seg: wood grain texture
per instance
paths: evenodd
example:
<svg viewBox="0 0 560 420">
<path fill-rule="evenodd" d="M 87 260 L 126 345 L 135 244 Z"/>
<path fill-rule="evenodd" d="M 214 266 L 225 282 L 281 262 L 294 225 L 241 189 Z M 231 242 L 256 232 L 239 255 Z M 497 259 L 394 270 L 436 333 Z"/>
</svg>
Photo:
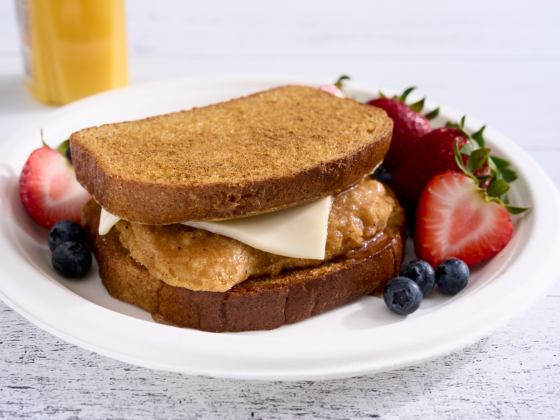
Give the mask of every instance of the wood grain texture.
<svg viewBox="0 0 560 420">
<path fill-rule="evenodd" d="M 560 126 L 556 113 L 560 68 L 560 5 L 552 0 L 525 2 L 488 1 L 452 2 L 441 0 L 377 2 L 362 0 L 335 2 L 213 2 L 135 0 L 127 3 L 131 76 L 133 83 L 170 78 L 222 74 L 287 74 L 322 77 L 326 82 L 348 73 L 358 82 L 404 89 L 411 85 L 421 86 L 418 95 L 428 94 L 430 98 L 468 112 L 511 137 L 541 164 L 556 186 L 560 188 Z M 324 382 L 266 383 L 210 379 L 148 370 L 118 362 L 65 343 L 34 326 L 0 302 L 0 418 L 58 419 L 153 418 L 267 418 L 336 419 L 340 418 L 427 419 L 559 418 L 560 288 L 560 283 L 533 309 L 475 345 L 435 361 L 372 376 Z M 34 101 L 21 85 L 22 69 L 12 1 L 0 3 L 0 143 L 28 123 L 54 111 Z M 51 138 L 46 130 L 46 141 L 55 144 L 61 139 Z"/>
<path fill-rule="evenodd" d="M 193 419 L 242 418 L 271 419 L 293 418 L 312 419 L 338 419 L 345 418 L 420 419 L 557 418 L 560 388 L 557 378 L 560 373 L 560 326 L 553 318 L 558 315 L 559 297 L 549 296 L 526 314 L 479 343 L 456 353 L 430 362 L 376 375 L 321 382 L 262 382 L 215 379 L 154 371 L 118 362 L 66 343 L 37 328 L 0 302 L 0 316 L 3 331 L 10 331 L 0 339 L 0 418 L 99 419 L 119 418 L 128 419 L 138 418 Z"/>
</svg>

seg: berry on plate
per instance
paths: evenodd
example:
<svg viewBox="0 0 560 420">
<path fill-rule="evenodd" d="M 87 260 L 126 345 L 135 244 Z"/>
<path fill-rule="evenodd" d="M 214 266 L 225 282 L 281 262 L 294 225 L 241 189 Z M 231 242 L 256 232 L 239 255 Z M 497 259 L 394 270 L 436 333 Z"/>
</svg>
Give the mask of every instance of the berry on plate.
<svg viewBox="0 0 560 420">
<path fill-rule="evenodd" d="M 383 294 L 384 301 L 389 309 L 393 312 L 402 315 L 409 315 L 416 311 L 422 302 L 423 296 L 422 292 L 417 283 L 410 279 L 405 277 L 398 277 L 389 281 L 385 287 Z"/>
<path fill-rule="evenodd" d="M 448 170 L 461 172 L 473 152 L 486 146 L 483 136 L 484 126 L 478 131 L 470 136 L 464 128 L 465 116 L 460 123 L 447 123 L 446 127 L 435 129 L 423 137 L 415 146 L 410 156 L 406 158 L 402 165 L 393 171 L 393 182 L 391 186 L 405 210 L 409 221 L 413 223 L 417 204 L 421 194 L 429 180 L 438 174 Z M 509 162 L 499 158 L 486 155 L 480 165 L 472 173 L 482 187 L 486 187 L 494 180 L 499 178 L 507 182 L 513 182 L 517 177 L 516 173 L 509 167 Z M 454 150 L 456 145 L 459 152 L 460 160 Z"/>
<path fill-rule="evenodd" d="M 382 166 L 378 166 L 372 175 L 375 179 L 379 181 L 387 184 L 391 184 L 393 179 L 393 176 Z"/>
<path fill-rule="evenodd" d="M 320 86 L 318 89 L 332 94 L 340 98 L 344 98 L 346 97 L 343 91 L 343 81 L 345 80 L 349 80 L 350 78 L 349 76 L 343 75 L 333 84 L 325 85 Z"/>
<path fill-rule="evenodd" d="M 57 222 L 50 230 L 48 238 L 48 244 L 51 251 L 53 251 L 62 243 L 71 241 L 80 243 L 85 245 L 88 241 L 88 237 L 85 231 L 80 224 L 76 223 L 75 221 L 66 219 Z"/>
<path fill-rule="evenodd" d="M 434 130 L 425 135 L 416 145 L 411 155 L 407 157 L 401 165 L 393 171 L 393 181 L 391 185 L 401 204 L 407 211 L 407 217 L 414 215 L 416 204 L 424 188 L 429 180 L 439 173 L 449 170 L 460 171 L 454 156 L 453 146 L 457 142 L 460 149 L 470 141 L 461 130 L 451 127 L 442 127 Z"/>
<path fill-rule="evenodd" d="M 77 242 L 64 242 L 55 249 L 52 255 L 51 260 L 54 270 L 59 274 L 65 277 L 72 278 L 82 277 L 87 274 L 92 264 L 92 258 L 91 253 L 87 247 Z"/>
<path fill-rule="evenodd" d="M 451 257 L 459 258 L 469 265 L 473 265 L 493 257 L 506 246 L 512 235 L 513 227 L 508 211 L 503 205 L 493 201 L 489 201 L 484 191 L 477 188 L 475 181 L 461 172 L 447 171 L 434 177 L 427 185 L 421 196 L 416 214 L 415 247 L 416 255 L 435 267 L 442 261 Z"/>
<path fill-rule="evenodd" d="M 438 116 L 439 108 L 425 116 L 420 113 L 424 104 L 424 99 L 408 106 L 405 102 L 407 97 L 414 88 L 409 88 L 399 97 L 388 98 L 380 92 L 380 98 L 371 100 L 366 104 L 375 106 L 385 110 L 387 114 L 393 121 L 394 125 L 392 138 L 390 148 L 384 159 L 384 166 L 390 171 L 399 166 L 410 152 L 412 148 L 418 140 L 432 129 L 429 120 Z"/>
<path fill-rule="evenodd" d="M 526 208 L 514 207 L 506 204 L 509 186 L 498 171 L 494 172 L 490 177 L 478 177 L 474 175 L 479 168 L 488 162 L 490 149 L 480 148 L 472 151 L 465 166 L 456 143 L 454 149 L 457 164 L 463 172 L 446 171 L 433 177 L 427 184 L 420 197 L 416 212 L 416 223 L 414 239 L 416 256 L 436 267 L 444 260 L 451 258 L 458 258 L 470 266 L 492 258 L 505 247 L 511 238 L 513 227 L 509 213 L 516 214 L 524 212 Z M 487 189 L 480 186 L 490 181 Z"/>
<path fill-rule="evenodd" d="M 398 276 L 409 278 L 418 284 L 421 289 L 424 296 L 433 290 L 435 283 L 435 271 L 431 265 L 425 261 L 419 260 L 413 260 L 402 266 Z"/>
<path fill-rule="evenodd" d="M 465 288 L 469 280 L 470 274 L 469 268 L 461 259 L 451 258 L 443 261 L 439 264 L 435 272 L 435 280 L 440 290 L 446 294 L 456 294 Z"/>
<path fill-rule="evenodd" d="M 32 152 L 24 166 L 20 178 L 20 197 L 25 208 L 33 220 L 41 226 L 49 229 L 59 220 L 68 219 L 80 222 L 82 208 L 91 197 L 87 191 L 80 186 L 76 179 L 74 169 L 65 156 L 58 151 L 45 146 Z"/>
</svg>

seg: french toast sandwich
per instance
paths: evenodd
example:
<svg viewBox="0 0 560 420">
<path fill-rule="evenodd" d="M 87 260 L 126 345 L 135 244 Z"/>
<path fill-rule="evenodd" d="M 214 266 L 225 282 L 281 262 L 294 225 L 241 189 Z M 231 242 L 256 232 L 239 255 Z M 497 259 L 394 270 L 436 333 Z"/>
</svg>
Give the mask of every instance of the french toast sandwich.
<svg viewBox="0 0 560 420">
<path fill-rule="evenodd" d="M 215 332 L 269 330 L 322 313 L 368 294 L 381 292 L 387 281 L 397 275 L 404 255 L 405 228 L 404 213 L 389 187 L 369 176 L 384 158 L 390 144 L 392 122 L 382 110 L 305 86 L 285 86 L 223 103 L 140 120 L 94 127 L 71 134 L 70 147 L 78 180 L 95 198 L 84 207 L 82 222 L 92 240 L 104 285 L 112 296 L 150 311 L 157 322 Z M 266 217 L 270 220 L 262 226 L 279 223 L 272 231 L 299 230 L 314 237 L 314 247 L 322 246 L 320 254 L 291 251 L 303 232 L 287 233 L 287 251 L 269 237 L 270 246 L 246 240 L 242 230 Z M 290 215 L 300 213 L 322 221 L 321 234 L 304 225 L 291 225 Z M 250 221 L 238 234 L 221 227 L 231 222 Z M 109 214 L 113 221 L 109 229 L 101 227 Z"/>
</svg>

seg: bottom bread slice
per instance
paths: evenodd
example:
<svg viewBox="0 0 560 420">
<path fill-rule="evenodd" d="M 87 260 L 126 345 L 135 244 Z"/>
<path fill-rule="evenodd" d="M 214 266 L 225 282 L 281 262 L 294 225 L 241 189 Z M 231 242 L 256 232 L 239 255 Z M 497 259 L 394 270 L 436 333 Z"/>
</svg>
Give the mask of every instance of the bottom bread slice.
<svg viewBox="0 0 560 420">
<path fill-rule="evenodd" d="M 405 229 L 404 220 L 399 225 L 385 231 L 368 249 L 349 258 L 338 258 L 315 267 L 289 270 L 276 276 L 266 276 L 249 279 L 225 292 L 194 291 L 184 288 L 171 286 L 149 274 L 148 270 L 133 259 L 126 248 L 122 246 L 115 229 L 103 236 L 97 236 L 100 208 L 92 199 L 85 207 L 83 213 L 83 223 L 94 244 L 93 248 L 99 265 L 99 274 L 110 295 L 123 301 L 134 304 L 151 313 L 154 320 L 161 323 L 213 332 L 234 332 L 275 329 L 283 325 L 297 322 L 343 305 L 367 294 L 381 293 L 388 280 L 397 276 L 404 256 Z"/>
</svg>

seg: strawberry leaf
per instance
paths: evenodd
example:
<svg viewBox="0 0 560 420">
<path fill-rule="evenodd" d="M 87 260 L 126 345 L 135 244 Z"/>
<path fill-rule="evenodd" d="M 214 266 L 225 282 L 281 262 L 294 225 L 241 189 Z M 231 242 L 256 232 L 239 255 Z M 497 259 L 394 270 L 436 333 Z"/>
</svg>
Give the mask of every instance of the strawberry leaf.
<svg viewBox="0 0 560 420">
<path fill-rule="evenodd" d="M 481 149 L 474 150 L 471 154 L 466 164 L 466 169 L 470 174 L 474 174 L 487 160 L 490 154 L 491 150 L 487 148 L 479 148 Z"/>
<path fill-rule="evenodd" d="M 512 214 L 520 214 L 528 210 L 530 208 L 522 207 L 517 207 L 513 206 L 505 205 L 505 207 L 511 215 Z"/>
<path fill-rule="evenodd" d="M 415 87 L 411 87 L 407 89 L 406 89 L 401 96 L 397 98 L 400 102 L 405 103 L 406 99 L 410 93 L 411 92 L 415 89 Z"/>
<path fill-rule="evenodd" d="M 498 179 L 494 181 L 487 187 L 486 192 L 489 197 L 499 197 L 505 194 L 509 189 L 510 188 L 508 184 L 502 179 Z"/>
<path fill-rule="evenodd" d="M 517 174 L 514 170 L 509 167 L 510 163 L 503 159 L 492 156 L 491 159 L 495 164 L 503 179 L 507 182 L 513 182 L 518 178 Z"/>
<path fill-rule="evenodd" d="M 465 131 L 463 126 L 456 123 L 447 122 L 446 125 L 448 127 L 455 128 L 461 131 L 466 138 L 470 139 L 470 138 L 469 134 Z M 464 117 L 463 118 L 464 120 Z"/>
<path fill-rule="evenodd" d="M 471 174 L 467 171 L 464 165 L 462 156 L 458 148 L 458 141 L 455 141 L 453 147 L 454 154 L 455 160 L 460 169 L 468 176 L 475 180 L 476 182 L 476 178 Z"/>
<path fill-rule="evenodd" d="M 511 169 L 507 168 L 500 169 L 499 167 L 499 170 L 503 178 L 506 182 L 511 182 L 515 181 L 518 177 L 515 171 Z"/>
<path fill-rule="evenodd" d="M 410 105 L 410 107 L 413 111 L 418 112 L 419 112 L 423 109 L 425 98 L 424 98 L 419 101 L 415 103 Z"/>
<path fill-rule="evenodd" d="M 465 155 L 469 156 L 475 151 L 479 149 L 479 146 L 474 142 L 471 141 L 467 143 L 460 149 L 460 153 Z"/>
<path fill-rule="evenodd" d="M 439 107 L 434 110 L 424 115 L 426 119 L 431 120 L 436 118 L 439 114 Z"/>
<path fill-rule="evenodd" d="M 350 77 L 346 75 L 341 75 L 338 80 L 334 83 L 335 86 L 342 90 L 343 86 L 343 81 L 346 80 L 350 80 Z"/>
<path fill-rule="evenodd" d="M 386 95 L 384 94 L 380 91 L 379 92 L 379 97 L 382 98 L 386 98 Z"/>
<path fill-rule="evenodd" d="M 489 156 L 490 149 L 484 147 L 485 143 L 483 136 L 484 126 L 471 136 L 465 131 L 464 126 L 466 116 L 463 116 L 459 124 L 448 122 L 445 126 L 455 128 L 461 130 L 465 136 L 470 141 L 459 150 L 457 140 L 453 147 L 455 160 L 458 166 L 465 174 L 477 182 L 477 186 L 480 190 L 484 191 L 483 185 L 490 179 L 490 184 L 486 189 L 487 200 L 496 202 L 503 206 L 512 214 L 518 214 L 527 210 L 527 208 L 509 206 L 509 200 L 506 194 L 510 187 L 508 183 L 517 179 L 517 175 L 515 171 L 509 167 L 510 163 L 503 159 Z M 475 177 L 473 173 L 482 166 L 487 161 L 492 175 Z M 465 167 L 462 155 L 469 156 Z"/>
<path fill-rule="evenodd" d="M 507 161 L 503 159 L 493 156 L 492 158 L 494 162 L 499 169 L 505 168 L 510 165 L 510 162 Z"/>
<path fill-rule="evenodd" d="M 471 136 L 479 145 L 481 147 L 485 147 L 485 141 L 483 137 L 483 132 L 486 127 L 487 126 L 483 126 L 483 127 Z"/>
<path fill-rule="evenodd" d="M 61 153 L 62 155 L 66 157 L 66 154 L 69 148 L 69 140 L 66 140 L 60 144 L 57 149 L 57 151 Z"/>
<path fill-rule="evenodd" d="M 483 185 L 484 183 L 492 178 L 492 175 L 487 175 L 485 176 L 477 176 L 476 178 L 478 181 L 478 185 Z"/>
</svg>

